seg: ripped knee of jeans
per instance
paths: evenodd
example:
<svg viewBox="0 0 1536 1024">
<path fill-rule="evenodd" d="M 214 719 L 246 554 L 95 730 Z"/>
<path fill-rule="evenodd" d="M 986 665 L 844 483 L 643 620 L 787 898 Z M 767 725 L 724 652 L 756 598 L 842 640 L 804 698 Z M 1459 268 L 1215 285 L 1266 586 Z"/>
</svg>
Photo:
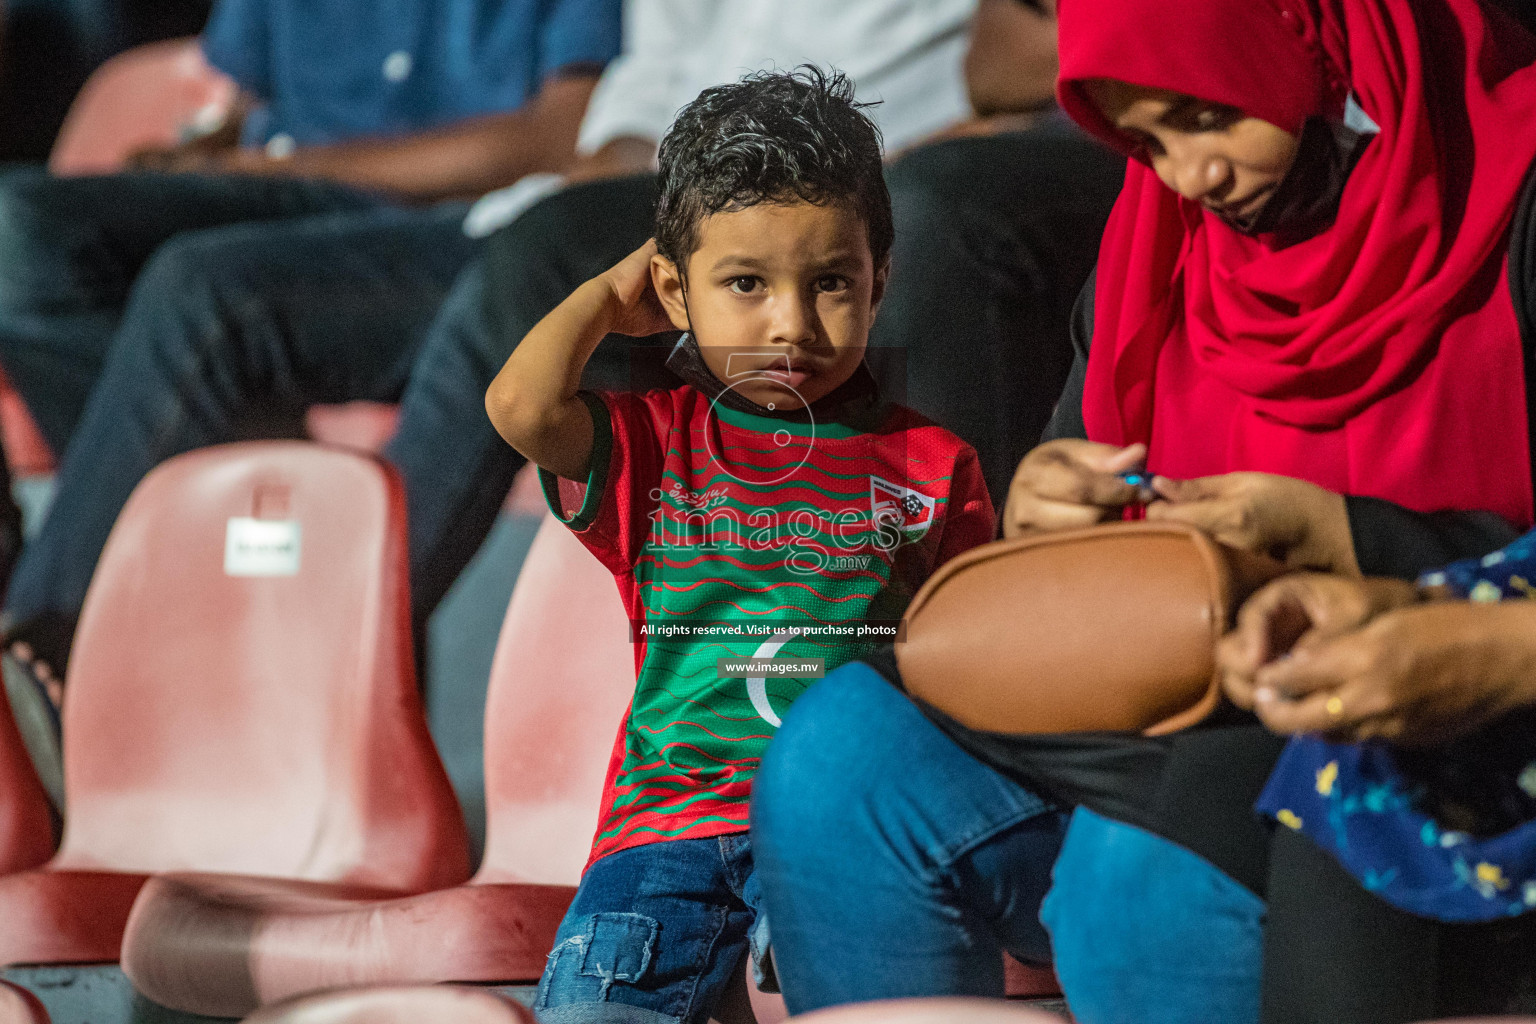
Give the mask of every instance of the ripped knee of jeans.
<svg viewBox="0 0 1536 1024">
<path fill-rule="evenodd" d="M 539 1001 L 540 1006 L 549 1007 L 571 1002 L 608 1001 L 613 983 L 639 984 L 651 966 L 660 930 L 660 924 L 652 917 L 630 913 L 599 913 L 587 919 L 583 928 L 561 941 L 549 955 Z"/>
</svg>

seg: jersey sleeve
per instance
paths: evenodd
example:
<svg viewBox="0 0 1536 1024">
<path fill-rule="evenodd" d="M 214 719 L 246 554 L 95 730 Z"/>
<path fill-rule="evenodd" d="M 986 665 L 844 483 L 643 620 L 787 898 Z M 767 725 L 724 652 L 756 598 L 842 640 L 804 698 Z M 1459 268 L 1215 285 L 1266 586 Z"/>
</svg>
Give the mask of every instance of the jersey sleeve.
<svg viewBox="0 0 1536 1024">
<path fill-rule="evenodd" d="M 958 454 L 952 479 L 946 517 L 942 523 L 935 568 L 967 550 L 994 539 L 996 526 L 995 514 L 976 451 L 966 444 Z"/>
<path fill-rule="evenodd" d="M 651 493 L 660 487 L 669 421 L 668 410 L 659 402 L 628 393 L 583 392 L 578 393 L 592 415 L 593 445 L 586 481 L 567 480 L 540 468 L 539 475 L 545 498 L 553 514 L 615 575 L 631 571 L 649 537 L 651 511 L 655 503 Z"/>
</svg>

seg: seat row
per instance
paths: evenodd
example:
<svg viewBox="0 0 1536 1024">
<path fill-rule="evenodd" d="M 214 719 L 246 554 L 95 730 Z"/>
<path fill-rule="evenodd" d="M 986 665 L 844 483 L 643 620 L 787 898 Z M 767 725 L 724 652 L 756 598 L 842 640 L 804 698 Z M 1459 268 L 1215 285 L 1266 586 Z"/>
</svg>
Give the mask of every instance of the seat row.
<svg viewBox="0 0 1536 1024">
<path fill-rule="evenodd" d="M 486 709 L 488 850 L 471 880 L 466 829 L 421 713 L 410 641 L 403 495 L 391 471 L 373 458 L 293 441 L 212 448 L 170 461 L 143 482 L 114 528 L 83 611 L 63 706 L 66 826 L 51 860 L 35 839 L 49 834 L 36 780 L 7 736 L 6 859 L 0 879 L 0 964 L 115 962 L 148 997 L 186 1011 L 236 1017 L 285 994 L 348 983 L 457 980 L 514 982 L 535 980 L 586 857 L 612 736 L 626 705 L 633 668 L 625 647 L 618 664 L 580 637 L 580 623 L 623 630 L 616 601 L 563 608 L 521 593 L 509 607 Z M 549 528 L 528 563 L 530 580 L 562 576 L 574 542 Z"/>
<path fill-rule="evenodd" d="M 425 725 L 410 647 L 403 494 L 390 469 L 373 457 L 301 442 L 227 445 L 178 457 L 146 477 L 115 526 L 88 595 L 75 644 L 63 706 L 66 824 L 58 851 L 49 858 L 47 807 L 15 736 L 0 731 L 0 964 L 120 962 L 137 989 L 159 1003 L 189 1012 L 234 1017 L 289 995 L 346 985 L 441 981 L 525 983 L 536 981 L 586 859 L 611 745 L 632 691 L 634 666 L 623 609 L 607 573 L 550 517 L 543 524 L 525 562 L 499 638 L 485 712 L 488 833 L 484 861 L 471 879 L 463 819 Z M 1052 991 L 1051 975 L 1013 967 L 1016 992 Z"/>
</svg>

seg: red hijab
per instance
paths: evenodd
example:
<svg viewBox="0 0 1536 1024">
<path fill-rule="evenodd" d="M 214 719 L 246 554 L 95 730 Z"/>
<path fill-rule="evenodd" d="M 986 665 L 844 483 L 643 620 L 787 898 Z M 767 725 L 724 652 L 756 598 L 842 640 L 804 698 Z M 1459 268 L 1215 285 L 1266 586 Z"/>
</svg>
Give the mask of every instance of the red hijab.
<svg viewBox="0 0 1536 1024">
<path fill-rule="evenodd" d="M 1149 443 L 1149 469 L 1179 478 L 1255 469 L 1307 479 L 1340 493 L 1381 497 L 1418 509 L 1487 509 L 1524 528 L 1533 520 L 1522 353 L 1506 275 L 1510 221 L 1536 151 L 1536 42 L 1511 20 L 1462 0 L 1059 0 L 1061 104 L 1082 126 L 1123 150 L 1126 143 L 1087 99 L 1081 84 L 1090 78 L 1111 78 L 1224 103 L 1297 134 L 1309 116 L 1340 118 L 1349 93 L 1380 128 L 1349 177 L 1334 224 L 1317 235 L 1281 249 L 1267 236 L 1247 237 L 1164 186 L 1148 166 L 1132 159 L 1100 251 L 1084 415 L 1090 438 L 1116 444 Z"/>
</svg>

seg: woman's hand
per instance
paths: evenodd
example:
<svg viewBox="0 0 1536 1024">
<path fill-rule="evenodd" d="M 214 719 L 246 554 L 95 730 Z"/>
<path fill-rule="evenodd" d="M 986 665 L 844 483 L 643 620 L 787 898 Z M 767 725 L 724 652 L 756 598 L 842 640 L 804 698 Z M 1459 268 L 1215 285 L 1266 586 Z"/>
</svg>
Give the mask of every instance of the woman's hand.
<svg viewBox="0 0 1536 1024">
<path fill-rule="evenodd" d="M 1296 573 L 1273 581 L 1248 599 L 1239 611 L 1234 628 L 1218 644 L 1217 660 L 1225 692 L 1235 705 L 1252 711 L 1254 704 L 1255 678 L 1264 667 L 1297 651 L 1354 630 L 1384 612 L 1420 601 L 1418 588 L 1402 580 L 1370 578 L 1361 580 L 1326 574 Z"/>
<path fill-rule="evenodd" d="M 1254 709 L 1266 726 L 1281 734 L 1317 732 L 1338 740 L 1382 739 L 1402 746 L 1429 746 L 1453 739 L 1536 699 L 1536 603 L 1518 602 L 1491 605 L 1457 601 L 1401 608 L 1378 616 L 1357 630 L 1297 648 L 1291 657 L 1264 666 L 1255 676 Z"/>
<path fill-rule="evenodd" d="M 1146 519 L 1184 522 L 1199 527 L 1219 541 L 1237 548 L 1272 556 L 1294 569 L 1312 569 L 1359 576 L 1344 497 L 1303 480 L 1267 473 L 1237 472 L 1182 481 L 1159 476 L 1151 484 L 1159 499 L 1148 506 Z"/>
<path fill-rule="evenodd" d="M 1003 519 L 1003 536 L 1012 538 L 1034 530 L 1057 530 L 1087 526 L 1118 517 L 1125 505 L 1138 499 L 1139 489 L 1120 478 L 1119 474 L 1141 466 L 1146 456 L 1146 445 L 1137 444 L 1124 448 L 1078 439 L 1058 439 L 1037 446 L 1022 460 L 1011 483 Z"/>
<path fill-rule="evenodd" d="M 652 238 L 599 277 L 613 294 L 615 319 L 612 325 L 613 332 L 635 337 L 643 337 L 674 330 L 674 326 L 661 304 L 652 284 L 651 266 L 657 251 L 656 243 Z"/>
</svg>

